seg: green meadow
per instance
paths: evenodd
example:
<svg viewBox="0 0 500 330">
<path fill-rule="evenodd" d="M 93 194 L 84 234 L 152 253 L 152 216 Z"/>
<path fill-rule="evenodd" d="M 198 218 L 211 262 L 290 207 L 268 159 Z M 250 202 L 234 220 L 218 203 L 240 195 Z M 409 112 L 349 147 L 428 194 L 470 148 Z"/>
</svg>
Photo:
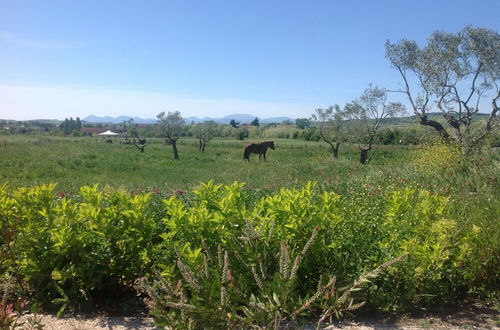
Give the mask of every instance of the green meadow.
<svg viewBox="0 0 500 330">
<path fill-rule="evenodd" d="M 275 139 L 276 150 L 268 150 L 267 161 L 259 161 L 258 155 L 252 154 L 249 162 L 243 161 L 243 145 L 249 141 L 221 140 L 210 141 L 205 152 L 198 151 L 197 141 L 189 138 L 183 138 L 178 141 L 180 160 L 174 160 L 172 156 L 172 148 L 161 139 L 149 139 L 144 154 L 132 145 L 119 144 L 120 138 L 114 139 L 114 143 L 105 143 L 105 139 L 85 137 L 69 138 L 42 136 L 0 136 L 0 180 L 14 186 L 27 186 L 56 182 L 59 190 L 69 193 L 76 193 L 80 186 L 98 183 L 102 186 L 120 187 L 130 190 L 147 190 L 158 189 L 165 192 L 193 189 L 201 182 L 212 180 L 219 183 L 245 182 L 248 189 L 274 189 L 280 187 L 289 187 L 309 181 L 330 181 L 349 180 L 354 173 L 364 173 L 374 168 L 397 167 L 404 163 L 408 148 L 403 146 L 381 146 L 371 166 L 367 167 L 358 164 L 358 154 L 355 146 L 341 145 L 340 160 L 334 162 L 325 143 L 283 139 Z"/>
</svg>

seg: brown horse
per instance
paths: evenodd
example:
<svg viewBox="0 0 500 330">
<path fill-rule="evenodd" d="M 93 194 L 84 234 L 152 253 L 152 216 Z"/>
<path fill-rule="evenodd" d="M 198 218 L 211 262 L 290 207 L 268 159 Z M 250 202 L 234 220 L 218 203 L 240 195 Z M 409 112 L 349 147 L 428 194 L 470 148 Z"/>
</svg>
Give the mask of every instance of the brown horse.
<svg viewBox="0 0 500 330">
<path fill-rule="evenodd" d="M 259 155 L 259 162 L 260 160 L 262 155 L 264 156 L 264 160 L 266 160 L 266 152 L 268 148 L 275 149 L 274 142 L 272 141 L 263 141 L 265 142 L 257 143 L 249 143 L 245 145 L 244 150 L 244 155 L 243 159 L 249 161 L 249 157 L 250 153 L 260 154 Z"/>
</svg>

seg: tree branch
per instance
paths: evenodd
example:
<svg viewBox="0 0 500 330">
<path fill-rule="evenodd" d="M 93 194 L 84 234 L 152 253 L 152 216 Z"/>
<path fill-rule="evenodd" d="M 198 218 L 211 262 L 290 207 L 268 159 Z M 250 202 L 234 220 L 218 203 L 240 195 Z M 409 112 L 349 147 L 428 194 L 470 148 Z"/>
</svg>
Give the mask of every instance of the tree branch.
<svg viewBox="0 0 500 330">
<path fill-rule="evenodd" d="M 402 90 L 390 90 L 386 89 L 387 92 L 389 92 L 402 93 L 407 94 L 407 92 Z"/>
<path fill-rule="evenodd" d="M 468 103 L 471 98 L 473 95 L 476 89 L 475 87 L 475 83 L 481 71 L 483 64 L 484 63 L 480 62 L 478 67 L 476 71 L 475 75 L 472 82 L 471 91 L 465 103 Z"/>
<path fill-rule="evenodd" d="M 498 90 L 497 93 L 496 97 L 492 99 L 492 108 L 493 108 L 489 118 L 486 126 L 486 130 L 489 132 L 495 125 L 495 121 L 497 113 L 499 109 L 497 102 L 500 98 L 500 90 Z"/>
<path fill-rule="evenodd" d="M 401 75 L 404 81 L 405 85 L 405 92 L 407 95 L 411 105 L 412 105 L 415 114 L 420 116 L 421 115 L 418 111 L 418 109 L 415 104 L 411 95 L 411 94 L 408 81 L 405 74 L 399 65 L 397 68 Z M 426 113 L 424 112 L 423 112 L 422 115 Z"/>
</svg>

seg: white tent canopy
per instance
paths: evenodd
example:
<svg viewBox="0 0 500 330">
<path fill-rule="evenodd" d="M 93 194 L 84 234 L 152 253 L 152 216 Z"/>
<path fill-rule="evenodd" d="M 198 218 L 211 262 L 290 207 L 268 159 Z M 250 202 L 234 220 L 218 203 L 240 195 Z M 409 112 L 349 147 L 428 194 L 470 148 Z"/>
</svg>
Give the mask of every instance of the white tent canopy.
<svg viewBox="0 0 500 330">
<path fill-rule="evenodd" d="M 120 135 L 120 134 L 113 132 L 109 130 L 106 131 L 97 135 L 101 136 L 116 136 Z"/>
</svg>

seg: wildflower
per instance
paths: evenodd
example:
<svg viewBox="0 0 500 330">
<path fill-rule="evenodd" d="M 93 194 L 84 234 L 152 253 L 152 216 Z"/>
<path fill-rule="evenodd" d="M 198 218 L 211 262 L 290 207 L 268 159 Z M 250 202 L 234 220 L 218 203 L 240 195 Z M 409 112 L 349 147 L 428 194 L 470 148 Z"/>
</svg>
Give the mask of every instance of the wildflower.
<svg viewBox="0 0 500 330">
<path fill-rule="evenodd" d="M 65 193 L 63 192 L 59 192 L 57 195 L 58 197 L 63 198 L 65 197 Z"/>
<path fill-rule="evenodd" d="M 158 195 L 162 193 L 161 192 L 159 189 L 153 189 L 152 192 Z"/>
<path fill-rule="evenodd" d="M 180 195 L 181 195 L 181 196 L 185 194 L 185 191 L 181 189 L 180 189 L 175 192 Z"/>
</svg>

